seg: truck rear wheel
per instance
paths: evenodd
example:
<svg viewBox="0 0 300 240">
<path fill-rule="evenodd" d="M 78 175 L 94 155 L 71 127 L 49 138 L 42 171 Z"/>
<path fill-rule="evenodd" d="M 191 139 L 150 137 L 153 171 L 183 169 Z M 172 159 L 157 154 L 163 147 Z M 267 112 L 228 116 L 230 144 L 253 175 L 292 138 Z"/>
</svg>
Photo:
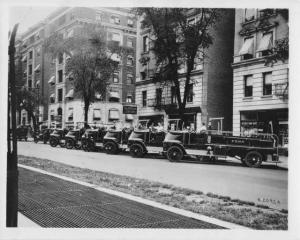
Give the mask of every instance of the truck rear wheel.
<svg viewBox="0 0 300 240">
<path fill-rule="evenodd" d="M 113 142 L 107 142 L 104 146 L 105 152 L 108 154 L 116 154 L 118 150 L 118 146 Z"/>
<path fill-rule="evenodd" d="M 244 164 L 245 162 L 246 166 L 256 168 L 260 167 L 263 160 L 263 155 L 256 151 L 249 151 L 246 155 L 244 159 Z"/>
<path fill-rule="evenodd" d="M 144 150 L 142 145 L 140 144 L 133 144 L 130 148 L 130 153 L 132 157 L 143 157 L 144 155 Z"/>
<path fill-rule="evenodd" d="M 180 147 L 176 146 L 171 146 L 167 151 L 167 157 L 169 161 L 173 162 L 177 162 L 181 160 L 182 160 L 184 154 L 183 153 L 182 149 Z"/>
<path fill-rule="evenodd" d="M 55 147 L 58 145 L 58 140 L 55 138 L 50 138 L 50 146 Z"/>
</svg>

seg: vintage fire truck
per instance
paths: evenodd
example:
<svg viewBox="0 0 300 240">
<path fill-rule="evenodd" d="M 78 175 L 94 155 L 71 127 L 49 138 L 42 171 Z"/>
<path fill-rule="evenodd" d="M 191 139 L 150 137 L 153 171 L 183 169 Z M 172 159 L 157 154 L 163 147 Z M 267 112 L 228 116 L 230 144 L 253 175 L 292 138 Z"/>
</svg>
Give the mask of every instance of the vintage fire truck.
<svg viewBox="0 0 300 240">
<path fill-rule="evenodd" d="M 103 143 L 105 152 L 109 154 L 116 154 L 127 149 L 127 145 L 129 137 L 132 131 L 132 129 L 128 128 L 124 128 L 120 129 L 109 129 L 105 135 L 103 139 Z"/>
<path fill-rule="evenodd" d="M 217 160 L 218 158 L 235 157 L 241 160 L 243 164 L 249 167 L 259 167 L 263 161 L 267 161 L 271 160 L 274 164 L 278 162 L 278 137 L 273 134 L 260 134 L 244 135 L 240 133 L 236 133 L 232 132 L 215 130 L 206 130 L 201 132 L 189 131 L 170 131 L 167 133 L 163 143 L 163 152 L 169 161 L 176 162 L 188 157 L 195 157 L 204 160 Z"/>
</svg>

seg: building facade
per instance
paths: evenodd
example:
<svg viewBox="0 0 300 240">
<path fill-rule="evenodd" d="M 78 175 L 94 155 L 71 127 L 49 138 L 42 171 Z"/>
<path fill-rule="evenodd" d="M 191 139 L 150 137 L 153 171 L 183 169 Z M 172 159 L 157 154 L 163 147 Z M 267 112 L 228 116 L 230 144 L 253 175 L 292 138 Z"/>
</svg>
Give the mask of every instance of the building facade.
<svg viewBox="0 0 300 240">
<path fill-rule="evenodd" d="M 123 114 L 123 104 L 134 104 L 135 96 L 135 60 L 136 38 L 136 21 L 129 9 L 121 8 L 95 8 L 73 7 L 65 7 L 59 9 L 47 17 L 39 27 L 35 26 L 27 31 L 22 37 L 23 45 L 33 42 L 33 44 L 25 47 L 23 53 L 27 67 L 26 71 L 27 77 L 27 85 L 41 88 L 41 95 L 43 102 L 40 107 L 40 121 L 49 127 L 50 126 L 62 127 L 75 126 L 80 122 L 84 122 L 84 117 L 83 102 L 78 94 L 74 90 L 74 82 L 72 77 L 65 74 L 65 66 L 68 58 L 73 57 L 61 52 L 55 59 L 45 50 L 43 50 L 43 40 L 55 33 L 61 34 L 65 39 L 79 35 L 88 24 L 98 24 L 104 27 L 107 41 L 115 41 L 121 46 L 132 49 L 132 54 L 129 53 L 116 58 L 119 63 L 118 71 L 114 73 L 107 90 L 107 96 L 103 97 L 98 94 L 95 97 L 97 100 L 90 105 L 88 117 L 88 123 L 111 123 L 115 121 L 120 121 L 124 123 L 132 124 L 135 116 L 128 114 Z"/>
<path fill-rule="evenodd" d="M 234 9 L 219 9 L 222 21 L 218 21 L 214 27 L 210 31 L 213 37 L 213 44 L 206 50 L 204 60 L 197 59 L 191 75 L 191 82 L 188 95 L 185 116 L 185 125 L 190 127 L 195 130 L 200 128 L 203 123 L 207 124 L 210 119 L 215 118 L 221 119 L 223 129 L 227 130 L 231 130 L 232 124 L 232 70 L 231 65 L 233 53 L 234 21 Z M 154 53 L 149 50 L 151 36 L 149 30 L 142 30 L 138 25 L 137 42 L 137 60 L 146 56 L 150 58 L 146 66 L 141 63 L 137 63 L 136 96 L 136 103 L 138 107 L 138 115 L 139 119 L 148 119 L 155 122 L 159 121 L 164 123 L 166 128 L 169 119 L 178 119 L 179 115 L 176 112 L 177 104 L 173 85 L 162 84 L 153 80 L 153 76 L 157 70 Z M 177 70 L 181 79 L 181 85 L 184 86 L 185 72 L 185 68 Z M 189 22 L 195 21 L 196 17 L 193 13 L 193 8 L 189 12 Z M 220 121 L 211 122 L 215 124 L 214 128 L 220 128 Z M 182 96 L 184 87 L 181 90 Z"/>
<path fill-rule="evenodd" d="M 278 135 L 280 143 L 283 145 L 287 143 L 288 131 L 288 82 L 289 74 L 288 59 L 271 63 L 268 62 L 273 53 L 272 49 L 277 48 L 287 42 L 288 47 L 288 14 L 287 10 L 281 9 L 236 9 L 234 49 L 233 76 L 233 131 L 261 133 L 274 133 Z"/>
</svg>

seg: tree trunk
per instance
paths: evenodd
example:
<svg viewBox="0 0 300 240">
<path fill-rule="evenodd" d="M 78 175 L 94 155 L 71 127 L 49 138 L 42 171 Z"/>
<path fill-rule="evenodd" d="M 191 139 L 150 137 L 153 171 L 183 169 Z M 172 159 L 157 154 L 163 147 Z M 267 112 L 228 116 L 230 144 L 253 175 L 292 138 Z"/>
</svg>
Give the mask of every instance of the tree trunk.
<svg viewBox="0 0 300 240">
<path fill-rule="evenodd" d="M 84 103 L 84 116 L 85 128 L 87 128 L 88 124 L 88 114 L 90 102 L 87 100 L 85 100 Z"/>
</svg>

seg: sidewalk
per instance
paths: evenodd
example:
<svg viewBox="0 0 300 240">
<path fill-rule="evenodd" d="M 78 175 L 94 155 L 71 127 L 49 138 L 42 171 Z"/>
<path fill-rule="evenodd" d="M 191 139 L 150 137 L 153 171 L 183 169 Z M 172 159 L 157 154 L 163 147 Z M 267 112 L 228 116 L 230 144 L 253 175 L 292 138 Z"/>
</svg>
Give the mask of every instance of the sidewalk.
<svg viewBox="0 0 300 240">
<path fill-rule="evenodd" d="M 19 221 L 20 227 L 39 227 L 33 222 L 36 222 L 43 227 L 72 227 L 115 228 L 169 228 L 208 229 L 241 228 L 245 227 L 215 219 L 195 214 L 182 210 L 171 207 L 161 207 L 160 204 L 145 200 L 146 204 L 142 203 L 137 197 L 124 198 L 121 193 L 120 196 L 110 194 L 105 189 L 101 189 L 81 185 L 73 181 L 67 181 L 59 177 L 52 176 L 45 174 L 38 170 L 34 171 L 20 167 L 19 211 L 21 212 Z M 23 213 L 27 217 L 22 216 Z"/>
</svg>

